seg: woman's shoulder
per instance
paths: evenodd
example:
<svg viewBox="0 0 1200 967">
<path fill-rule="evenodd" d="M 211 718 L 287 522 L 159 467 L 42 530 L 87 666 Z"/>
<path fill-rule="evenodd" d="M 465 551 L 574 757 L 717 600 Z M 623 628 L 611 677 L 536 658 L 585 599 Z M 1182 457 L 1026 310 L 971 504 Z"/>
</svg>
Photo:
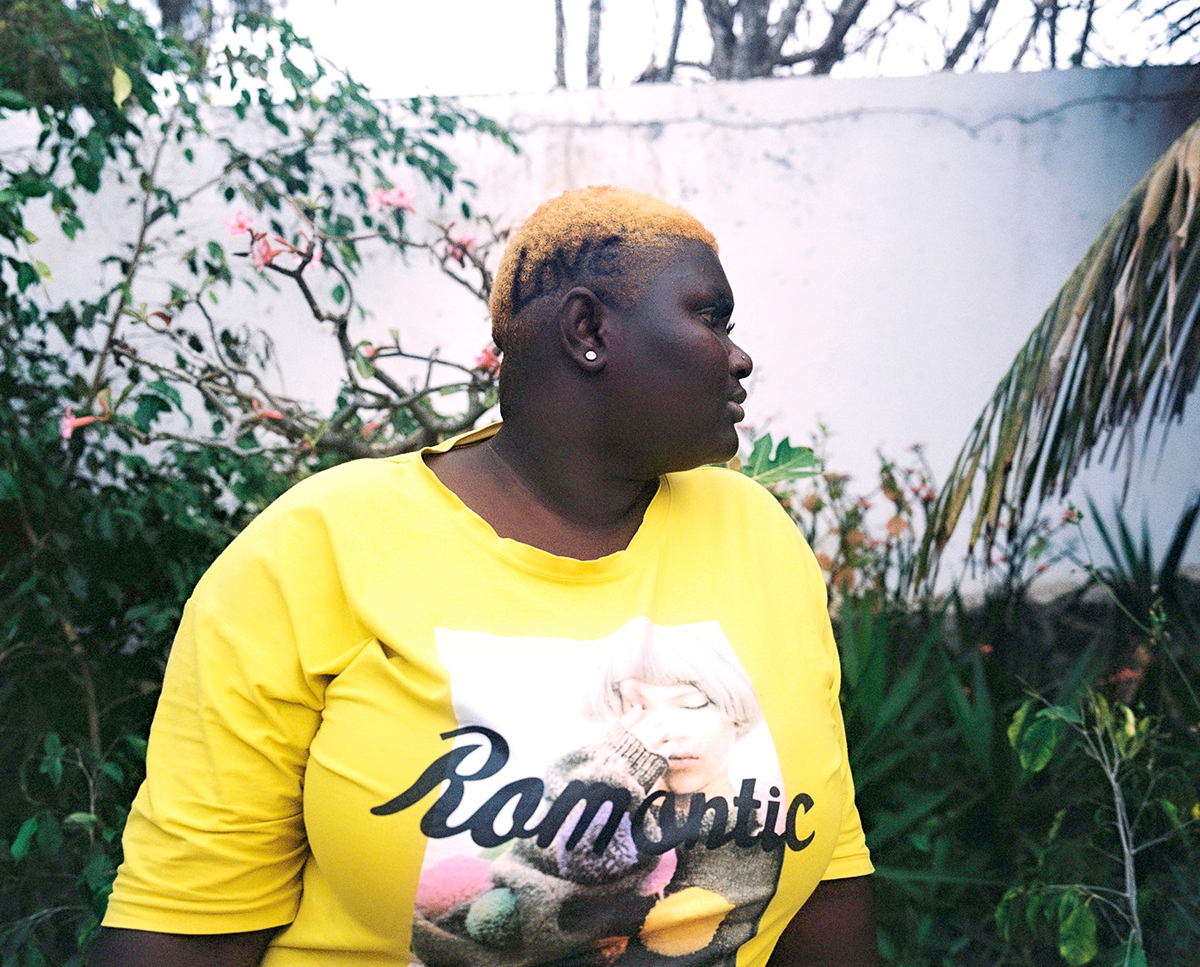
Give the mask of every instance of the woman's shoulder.
<svg viewBox="0 0 1200 967">
<path fill-rule="evenodd" d="M 414 464 L 417 454 L 404 454 L 396 457 L 355 459 L 320 471 L 297 482 L 263 509 L 243 532 L 250 533 L 281 526 L 304 526 L 305 520 L 332 525 L 342 518 L 358 518 L 380 512 L 384 508 L 400 508 L 423 499 L 422 480 Z"/>
<path fill-rule="evenodd" d="M 347 549 L 370 540 L 382 521 L 395 517 L 414 518 L 412 503 L 420 501 L 420 481 L 411 464 L 413 454 L 392 458 L 354 460 L 319 472 L 301 480 L 263 509 L 235 538 L 209 570 L 197 591 L 202 592 L 218 575 L 231 574 L 240 577 L 248 573 L 330 569 L 336 567 L 335 558 L 344 556 Z"/>
<path fill-rule="evenodd" d="M 745 474 L 720 466 L 704 466 L 690 471 L 667 475 L 673 496 L 689 503 L 695 502 L 737 507 L 749 512 L 761 514 L 777 522 L 790 522 L 790 518 L 772 493 Z"/>
</svg>

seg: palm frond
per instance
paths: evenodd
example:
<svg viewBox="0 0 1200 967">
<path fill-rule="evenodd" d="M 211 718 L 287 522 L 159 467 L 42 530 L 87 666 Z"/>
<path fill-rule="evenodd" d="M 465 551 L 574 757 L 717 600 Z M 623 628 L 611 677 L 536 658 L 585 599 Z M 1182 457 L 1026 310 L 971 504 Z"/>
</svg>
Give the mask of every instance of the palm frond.
<svg viewBox="0 0 1200 967">
<path fill-rule="evenodd" d="M 1200 373 L 1200 244 L 1196 243 L 1197 206 L 1200 201 L 1200 120 L 1171 146 L 1120 206 L 1038 323 L 970 432 L 933 509 L 917 563 L 917 581 L 929 588 L 936 577 L 939 559 L 974 494 L 979 493 L 970 527 L 970 552 L 982 541 L 987 552 L 1004 526 L 1014 533 L 1027 513 L 1055 493 L 1065 495 L 1079 470 L 1088 465 L 1097 447 L 1100 459 L 1125 457 L 1126 487 L 1135 464 L 1135 429 L 1144 417 L 1146 440 L 1157 427 L 1165 435 L 1172 421 L 1179 421 Z"/>
</svg>

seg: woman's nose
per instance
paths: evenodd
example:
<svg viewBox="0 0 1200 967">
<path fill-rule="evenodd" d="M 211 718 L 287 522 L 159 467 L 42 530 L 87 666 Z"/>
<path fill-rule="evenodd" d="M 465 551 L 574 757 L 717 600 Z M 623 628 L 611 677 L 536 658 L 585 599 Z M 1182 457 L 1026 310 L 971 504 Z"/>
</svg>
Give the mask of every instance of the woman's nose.
<svg viewBox="0 0 1200 967">
<path fill-rule="evenodd" d="M 750 356 L 745 351 L 735 344 L 731 344 L 730 359 L 730 373 L 740 380 L 749 376 L 753 368 L 753 362 Z"/>
</svg>

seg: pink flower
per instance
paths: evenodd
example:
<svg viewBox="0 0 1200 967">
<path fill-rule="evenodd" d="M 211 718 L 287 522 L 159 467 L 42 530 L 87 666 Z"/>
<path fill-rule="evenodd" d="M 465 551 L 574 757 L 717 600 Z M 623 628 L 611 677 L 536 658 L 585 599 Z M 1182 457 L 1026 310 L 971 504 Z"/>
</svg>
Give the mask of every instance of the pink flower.
<svg viewBox="0 0 1200 967">
<path fill-rule="evenodd" d="M 270 419 L 279 420 L 283 420 L 283 415 L 278 409 L 273 409 L 263 408 L 257 399 L 252 399 L 252 409 L 257 419 L 262 420 Z"/>
<path fill-rule="evenodd" d="M 60 420 L 60 432 L 63 440 L 70 439 L 75 429 L 97 422 L 107 422 L 111 416 L 111 412 L 108 399 L 109 395 L 109 388 L 103 388 L 97 397 L 102 411 L 102 415 L 89 415 L 77 417 L 73 414 L 72 408 L 68 407 Z"/>
<path fill-rule="evenodd" d="M 380 351 L 380 348 L 366 343 L 362 348 L 361 351 L 362 356 L 368 359 L 374 359 Z"/>
<path fill-rule="evenodd" d="M 60 430 L 62 439 L 66 440 L 70 439 L 75 429 L 82 427 L 101 420 L 102 417 L 91 415 L 77 417 L 73 414 L 73 410 L 68 407 L 60 420 Z"/>
<path fill-rule="evenodd" d="M 372 213 L 376 213 L 388 207 L 415 213 L 411 194 L 400 187 L 394 187 L 388 190 L 377 189 L 369 194 L 367 200 L 368 210 Z"/>
<path fill-rule="evenodd" d="M 252 232 L 253 226 L 252 219 L 240 210 L 233 215 L 224 220 L 224 224 L 228 229 L 232 236 L 236 236 Z"/>
<path fill-rule="evenodd" d="M 1071 504 L 1063 513 L 1061 521 L 1062 525 L 1078 523 L 1082 518 L 1082 513 Z"/>
<path fill-rule="evenodd" d="M 251 261 L 260 272 L 270 265 L 275 257 L 284 252 L 286 248 L 273 246 L 265 235 L 256 242 L 251 251 Z M 276 238 L 277 243 L 284 240 Z"/>
<path fill-rule="evenodd" d="M 447 257 L 456 260 L 460 265 L 464 265 L 467 257 L 474 249 L 477 244 L 477 239 L 473 236 L 448 237 Z"/>
<path fill-rule="evenodd" d="M 387 192 L 383 196 L 384 203 L 399 210 L 406 210 L 411 213 L 415 213 L 415 209 L 412 203 L 412 198 L 410 193 L 399 187 L 394 187 Z"/>
<path fill-rule="evenodd" d="M 499 377 L 501 362 L 499 351 L 494 343 L 489 343 L 482 350 L 475 361 L 473 368 L 477 370 L 481 370 L 494 377 Z"/>
</svg>

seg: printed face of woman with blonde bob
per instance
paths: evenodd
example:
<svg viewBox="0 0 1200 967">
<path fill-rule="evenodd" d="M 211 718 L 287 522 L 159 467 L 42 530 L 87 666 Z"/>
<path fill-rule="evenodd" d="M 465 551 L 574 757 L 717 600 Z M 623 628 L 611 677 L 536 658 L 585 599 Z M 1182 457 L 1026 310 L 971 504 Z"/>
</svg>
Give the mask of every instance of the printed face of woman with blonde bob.
<svg viewBox="0 0 1200 967">
<path fill-rule="evenodd" d="M 736 724 L 728 719 L 717 704 L 701 690 L 690 683 L 652 684 L 628 677 L 619 683 L 622 708 L 621 724 L 649 749 L 664 757 L 669 765 L 658 785 L 668 791 L 683 794 L 702 792 L 708 797 L 720 796 L 731 798 L 734 792 L 728 769 L 729 756 L 738 737 Z"/>
</svg>

